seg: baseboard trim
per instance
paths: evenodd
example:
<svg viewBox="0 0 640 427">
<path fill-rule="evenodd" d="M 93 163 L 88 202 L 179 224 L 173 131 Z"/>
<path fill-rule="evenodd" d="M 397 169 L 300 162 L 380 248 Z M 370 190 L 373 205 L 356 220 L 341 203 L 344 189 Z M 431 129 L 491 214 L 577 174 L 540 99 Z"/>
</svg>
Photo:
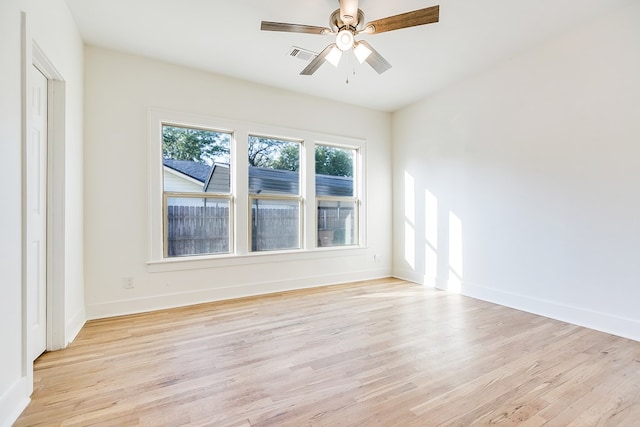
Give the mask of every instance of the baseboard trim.
<svg viewBox="0 0 640 427">
<path fill-rule="evenodd" d="M 620 317 L 612 314 L 595 311 L 520 294 L 508 292 L 468 282 L 463 282 L 460 294 L 473 298 L 535 314 L 576 325 L 630 339 L 640 342 L 640 320 Z M 394 272 L 393 277 L 409 281 L 447 291 L 447 283 L 437 279 L 426 283 L 424 278 L 412 271 L 398 270 Z"/>
<path fill-rule="evenodd" d="M 440 279 L 432 277 L 426 277 L 423 275 L 418 274 L 414 271 L 410 270 L 394 270 L 392 277 L 412 282 L 423 285 L 428 287 L 437 288 Z"/>
<path fill-rule="evenodd" d="M 111 302 L 87 305 L 86 318 L 90 320 L 166 309 L 210 302 L 295 290 L 312 288 L 358 281 L 378 279 L 391 276 L 391 270 L 381 270 L 354 272 L 342 274 L 305 277 L 281 281 L 274 281 L 245 284 L 230 287 L 216 288 L 148 297 L 128 300 L 120 300 Z"/>
<path fill-rule="evenodd" d="M 27 378 L 26 377 L 22 377 L 0 397 L 0 427 L 10 427 L 18 418 L 30 402 L 30 399 L 28 395 Z"/>
<path fill-rule="evenodd" d="M 68 345 L 75 340 L 75 339 L 86 322 L 87 320 L 86 309 L 83 307 L 76 315 L 71 318 L 66 327 L 65 340 L 65 344 Z"/>
<path fill-rule="evenodd" d="M 600 312 L 520 294 L 507 292 L 471 283 L 465 282 L 462 287 L 462 295 L 513 308 L 595 330 L 630 339 L 640 342 L 640 321 L 633 319 L 620 317 L 613 314 Z"/>
</svg>

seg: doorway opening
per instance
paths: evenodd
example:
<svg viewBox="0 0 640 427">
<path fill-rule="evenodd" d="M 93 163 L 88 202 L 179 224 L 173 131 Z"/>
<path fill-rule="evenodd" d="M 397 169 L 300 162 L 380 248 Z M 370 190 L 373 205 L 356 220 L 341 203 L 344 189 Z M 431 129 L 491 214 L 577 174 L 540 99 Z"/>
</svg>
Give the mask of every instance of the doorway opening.
<svg viewBox="0 0 640 427">
<path fill-rule="evenodd" d="M 65 81 L 39 46 L 27 35 L 26 14 L 23 13 L 23 64 L 22 71 L 23 81 L 22 92 L 23 110 L 23 179 L 23 250 L 23 367 L 30 393 L 32 389 L 33 362 L 43 351 L 60 349 L 66 347 L 65 310 L 65 110 Z"/>
</svg>

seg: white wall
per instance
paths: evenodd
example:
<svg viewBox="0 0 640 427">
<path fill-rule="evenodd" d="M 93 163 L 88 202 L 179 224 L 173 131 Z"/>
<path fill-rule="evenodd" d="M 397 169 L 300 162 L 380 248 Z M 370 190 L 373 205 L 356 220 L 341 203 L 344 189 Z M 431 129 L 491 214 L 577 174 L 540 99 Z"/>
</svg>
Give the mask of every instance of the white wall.
<svg viewBox="0 0 640 427">
<path fill-rule="evenodd" d="M 22 188 L 22 142 L 21 11 L 26 11 L 28 56 L 32 40 L 39 45 L 66 81 L 65 138 L 61 153 L 66 159 L 61 173 L 65 182 L 63 207 L 65 227 L 62 238 L 67 264 L 56 267 L 61 271 L 64 287 L 60 292 L 66 299 L 61 336 L 66 341 L 71 340 L 84 322 L 84 311 L 82 239 L 82 106 L 82 65 L 83 45 L 64 0 L 3 0 L 0 4 L 0 68 L 2 75 L 0 82 L 0 133 L 3 165 L 0 169 L 0 180 L 3 184 L 0 215 L 0 270 L 3 274 L 0 289 L 0 341 L 3 347 L 0 358 L 0 426 L 10 425 L 28 402 L 32 365 L 26 360 L 23 332 L 22 245 L 22 214 L 21 205 L 24 194 Z"/>
<path fill-rule="evenodd" d="M 87 312 L 89 317 L 99 317 L 260 293 L 389 275 L 391 271 L 391 229 L 390 114 L 304 96 L 152 60 L 89 46 L 85 51 L 85 255 Z M 368 249 L 347 257 L 342 250 L 330 255 L 326 252 L 318 259 L 306 255 L 295 257 L 265 255 L 256 257 L 252 264 L 214 267 L 210 264 L 181 264 L 173 269 L 147 265 L 148 242 L 147 119 L 149 108 L 158 108 L 346 136 L 367 139 L 367 148 L 369 228 Z M 136 288 L 128 290 L 123 288 L 123 277 L 132 277 Z M 383 256 L 381 262 L 374 262 L 373 253 Z"/>
<path fill-rule="evenodd" d="M 0 133 L 3 165 L 0 169 L 0 182 L 4 183 L 2 193 L 2 207 L 0 213 L 0 269 L 2 276 L 0 287 L 0 326 L 0 340 L 5 350 L 0 353 L 0 426 L 9 425 L 27 402 L 26 387 L 26 376 L 22 371 L 23 354 L 22 335 L 22 326 L 21 217 L 21 102 L 20 83 L 21 79 L 20 34 L 20 0 L 7 0 L 0 2 L 0 66 L 2 73 L 0 80 Z"/>
<path fill-rule="evenodd" d="M 640 261 L 640 78 L 640 5 L 634 4 L 527 52 L 469 80 L 396 113 L 393 120 L 394 162 L 394 274 L 473 296 L 640 340 Z M 456 273 L 463 283 L 456 283 Z"/>
<path fill-rule="evenodd" d="M 28 11 L 28 23 L 31 36 L 61 75 L 65 83 L 65 108 L 64 141 L 56 141 L 49 155 L 63 157 L 55 166 L 64 166 L 62 189 L 64 196 L 62 209 L 64 230 L 57 249 L 64 251 L 64 264 L 55 266 L 64 284 L 65 328 L 65 343 L 72 341 L 86 321 L 84 296 L 83 197 L 83 64 L 84 45 L 71 14 L 63 0 L 30 0 Z M 54 199 L 53 203 L 60 202 Z"/>
</svg>

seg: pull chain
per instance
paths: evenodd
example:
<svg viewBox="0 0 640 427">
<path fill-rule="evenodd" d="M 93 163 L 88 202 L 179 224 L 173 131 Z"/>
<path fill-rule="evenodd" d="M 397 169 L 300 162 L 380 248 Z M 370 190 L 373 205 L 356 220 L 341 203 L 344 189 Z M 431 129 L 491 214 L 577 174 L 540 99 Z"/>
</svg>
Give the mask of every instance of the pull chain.
<svg viewBox="0 0 640 427">
<path fill-rule="evenodd" d="M 352 72 L 352 74 L 355 78 L 356 74 L 355 67 Z M 350 83 L 349 78 L 349 76 L 347 76 L 346 80 L 346 84 L 349 84 Z"/>
<path fill-rule="evenodd" d="M 349 60 L 348 67 L 352 67 L 352 75 L 355 79 L 356 73 L 355 66 L 353 60 L 353 59 L 350 55 Z M 349 75 L 347 71 L 347 76 L 345 82 L 346 85 L 350 84 Z"/>
</svg>

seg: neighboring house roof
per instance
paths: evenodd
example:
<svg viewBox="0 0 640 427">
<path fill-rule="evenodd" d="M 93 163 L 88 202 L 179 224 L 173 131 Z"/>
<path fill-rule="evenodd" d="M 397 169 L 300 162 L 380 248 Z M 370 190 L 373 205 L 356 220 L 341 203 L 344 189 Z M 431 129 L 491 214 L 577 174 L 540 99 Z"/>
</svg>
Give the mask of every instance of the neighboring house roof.
<svg viewBox="0 0 640 427">
<path fill-rule="evenodd" d="M 163 164 L 168 167 L 181 173 L 197 180 L 203 183 L 208 179 L 211 171 L 211 166 L 205 164 L 199 163 L 193 161 L 183 160 L 163 159 Z"/>
<path fill-rule="evenodd" d="M 297 172 L 249 166 L 249 190 L 253 193 L 299 193 L 299 176 Z M 215 191 L 220 184 L 210 185 L 215 179 L 217 173 L 226 174 L 224 186 L 228 192 L 228 165 L 222 164 L 214 164 L 213 167 L 203 164 L 191 161 L 164 159 L 165 166 L 197 180 L 203 184 L 203 188 Z M 343 177 L 324 175 L 316 175 L 316 196 L 353 196 L 353 179 L 349 177 Z"/>
<path fill-rule="evenodd" d="M 256 167 L 249 166 L 249 192 L 256 194 L 264 193 L 291 194 L 299 194 L 299 173 L 290 171 Z"/>
<path fill-rule="evenodd" d="M 347 197 L 354 196 L 353 183 L 353 178 L 349 177 L 344 177 L 324 175 L 316 175 L 316 196 L 343 196 Z"/>
<path fill-rule="evenodd" d="M 203 191 L 208 192 L 229 192 L 230 187 L 229 180 L 229 165 L 216 163 L 211 166 L 206 164 L 185 160 L 163 159 L 164 166 L 199 182 L 203 185 Z"/>
</svg>

